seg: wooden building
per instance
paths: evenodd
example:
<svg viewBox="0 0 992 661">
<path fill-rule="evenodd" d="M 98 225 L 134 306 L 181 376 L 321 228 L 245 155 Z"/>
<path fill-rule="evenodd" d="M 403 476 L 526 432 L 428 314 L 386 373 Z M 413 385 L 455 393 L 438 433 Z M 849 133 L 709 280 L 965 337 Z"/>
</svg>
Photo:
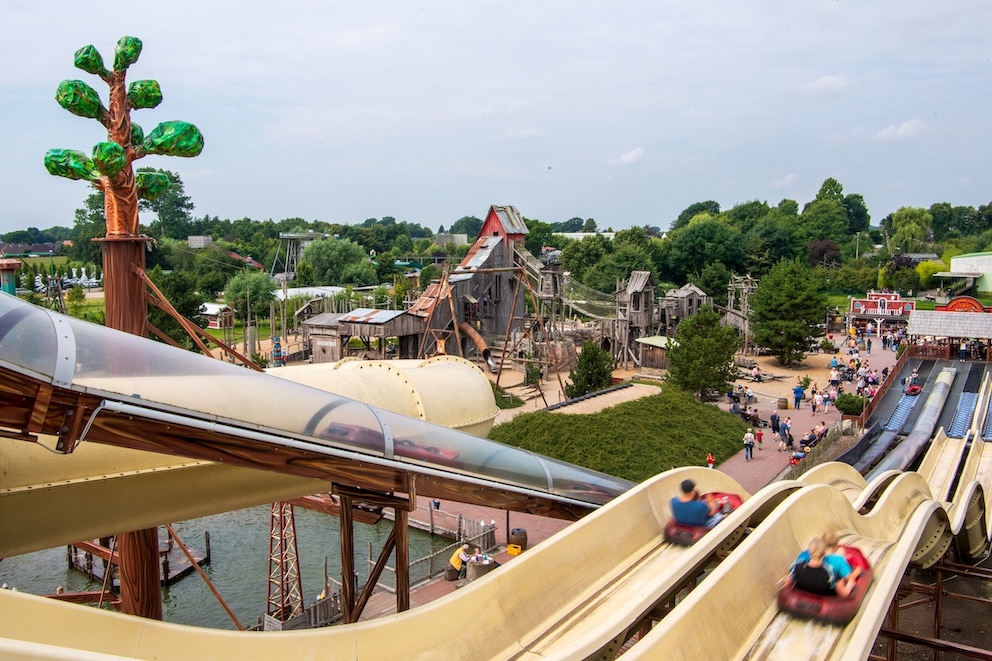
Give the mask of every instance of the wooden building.
<svg viewBox="0 0 992 661">
<path fill-rule="evenodd" d="M 992 314 L 981 311 L 928 311 L 916 310 L 910 315 L 906 331 L 911 355 L 915 357 L 947 360 L 951 359 L 992 361 Z"/>
<path fill-rule="evenodd" d="M 667 370 L 669 365 L 667 354 L 667 350 L 672 340 L 668 337 L 657 335 L 645 337 L 635 339 L 639 347 L 640 359 L 640 367 L 643 372 L 651 374 Z"/>
<path fill-rule="evenodd" d="M 200 308 L 200 316 L 207 320 L 207 328 L 216 329 L 234 328 L 234 313 L 232 308 L 224 304 L 212 303 L 204 303 Z"/>
<path fill-rule="evenodd" d="M 462 342 L 461 353 L 468 356 L 475 350 L 482 352 L 484 346 L 502 346 L 508 333 L 521 328 L 523 312 L 524 270 L 514 264 L 514 247 L 523 246 L 528 230 L 521 215 L 514 206 L 491 206 L 478 238 L 460 263 L 446 277 L 432 283 L 407 312 L 421 319 L 425 335 L 421 353 L 426 356 L 435 353 L 459 354 L 456 338 Z"/>
<path fill-rule="evenodd" d="M 309 348 L 311 363 L 337 362 L 349 355 L 349 343 L 352 337 L 361 338 L 364 352 L 382 359 L 395 355 L 400 358 L 414 358 L 417 354 L 422 326 L 421 320 L 403 311 L 360 308 L 348 312 L 319 314 L 302 322 L 304 345 Z M 396 353 L 389 352 L 391 341 L 395 341 Z"/>
</svg>

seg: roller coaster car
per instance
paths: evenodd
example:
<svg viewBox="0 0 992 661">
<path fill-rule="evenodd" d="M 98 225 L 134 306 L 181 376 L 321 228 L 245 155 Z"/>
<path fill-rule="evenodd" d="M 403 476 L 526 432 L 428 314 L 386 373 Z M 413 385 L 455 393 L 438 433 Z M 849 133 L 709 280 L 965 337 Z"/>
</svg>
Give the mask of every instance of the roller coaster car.
<svg viewBox="0 0 992 661">
<path fill-rule="evenodd" d="M 383 452 L 384 448 L 384 440 L 381 432 L 364 427 L 353 425 L 337 423 L 332 423 L 319 433 L 317 437 L 353 446 Z"/>
<path fill-rule="evenodd" d="M 406 439 L 395 439 L 396 455 L 412 459 L 453 466 L 458 465 L 457 459 L 459 455 L 458 451 L 430 446 L 423 446 Z"/>
<path fill-rule="evenodd" d="M 664 539 L 670 543 L 682 546 L 691 546 L 710 530 L 705 526 L 700 526 L 680 524 L 673 517 L 666 525 L 664 529 Z M 742 498 L 737 494 L 721 492 L 713 492 L 709 494 L 704 494 L 702 498 L 712 495 L 720 510 L 726 514 L 735 510 L 743 503 Z"/>
<path fill-rule="evenodd" d="M 797 588 L 788 580 L 778 593 L 778 604 L 781 609 L 796 617 L 820 621 L 831 624 L 845 624 L 851 620 L 858 610 L 873 579 L 873 573 L 869 563 L 861 551 L 854 547 L 840 545 L 839 550 L 844 554 L 852 568 L 861 567 L 861 572 L 856 581 L 856 586 L 847 597 L 814 594 Z"/>
<path fill-rule="evenodd" d="M 915 396 L 920 394 L 922 390 L 922 387 L 918 385 L 912 385 L 906 388 L 905 394 L 911 396 Z"/>
</svg>

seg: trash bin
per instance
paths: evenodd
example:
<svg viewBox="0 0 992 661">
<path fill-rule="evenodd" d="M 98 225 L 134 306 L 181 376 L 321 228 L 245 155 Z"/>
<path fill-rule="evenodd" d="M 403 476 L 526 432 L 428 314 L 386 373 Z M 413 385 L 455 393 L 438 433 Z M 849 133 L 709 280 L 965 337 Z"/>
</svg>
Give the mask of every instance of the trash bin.
<svg viewBox="0 0 992 661">
<path fill-rule="evenodd" d="M 527 533 L 526 529 L 520 528 L 512 528 L 510 532 L 508 543 L 511 544 L 515 544 L 519 546 L 521 550 L 527 550 Z"/>
<path fill-rule="evenodd" d="M 789 403 L 787 398 L 779 398 L 778 401 L 778 409 L 783 410 L 788 409 L 789 407 Z"/>
</svg>

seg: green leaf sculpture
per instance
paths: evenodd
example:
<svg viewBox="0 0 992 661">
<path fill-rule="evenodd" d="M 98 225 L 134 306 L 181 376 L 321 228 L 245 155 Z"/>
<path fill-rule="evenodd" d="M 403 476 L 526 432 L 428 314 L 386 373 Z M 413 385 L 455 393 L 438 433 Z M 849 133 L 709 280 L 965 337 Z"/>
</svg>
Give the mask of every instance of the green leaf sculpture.
<svg viewBox="0 0 992 661">
<path fill-rule="evenodd" d="M 169 178 L 162 173 L 134 173 L 133 162 L 149 154 L 191 157 L 200 154 L 204 145 L 203 136 L 195 125 L 180 121 L 169 121 L 159 124 L 147 137 L 141 127 L 130 120 L 131 109 L 156 108 L 163 100 L 160 84 L 154 80 L 139 80 L 126 84 L 126 70 L 139 59 L 142 49 L 141 39 L 127 35 L 117 41 L 112 72 L 106 69 L 102 56 L 92 44 L 82 47 L 74 53 L 74 66 L 101 78 L 109 88 L 108 104 L 104 106 L 95 90 L 80 80 L 64 80 L 57 88 L 56 99 L 63 108 L 76 115 L 98 120 L 107 132 L 107 140 L 96 144 L 92 151 L 92 158 L 79 151 L 64 149 L 51 149 L 45 154 L 44 164 L 49 173 L 67 178 L 88 180 L 105 195 L 105 211 L 108 236 L 135 236 L 139 233 L 138 199 L 153 199 L 171 185 Z"/>
<path fill-rule="evenodd" d="M 100 175 L 93 161 L 82 152 L 77 150 L 59 149 L 51 149 L 45 154 L 44 163 L 46 168 L 50 174 L 76 180 L 96 180 Z"/>
<path fill-rule="evenodd" d="M 154 80 L 142 80 L 130 83 L 127 94 L 133 108 L 138 109 L 142 109 L 155 108 L 162 102 L 163 98 L 162 92 L 158 82 Z"/>
<path fill-rule="evenodd" d="M 169 121 L 161 123 L 146 136 L 143 145 L 146 153 L 188 157 L 192 157 L 201 153 L 204 143 L 203 138 L 196 126 L 186 122 L 178 121 Z"/>
<path fill-rule="evenodd" d="M 128 36 L 124 36 L 118 42 L 115 50 L 114 67 L 115 71 L 120 72 L 125 70 L 138 60 L 142 49 L 142 43 L 139 38 Z"/>
<path fill-rule="evenodd" d="M 96 91 L 84 82 L 79 80 L 65 80 L 58 86 L 55 97 L 59 105 L 75 115 L 94 119 L 98 119 L 106 112 Z"/>
<path fill-rule="evenodd" d="M 166 174 L 159 172 L 145 172 L 144 171 L 136 173 L 136 185 L 138 198 L 152 200 L 171 186 L 172 182 Z"/>
<path fill-rule="evenodd" d="M 91 45 L 87 45 L 77 50 L 74 56 L 74 65 L 85 72 L 99 76 L 103 78 L 108 72 L 105 67 L 102 57 L 95 47 Z"/>
<path fill-rule="evenodd" d="M 130 137 L 130 141 L 131 145 L 142 145 L 144 141 L 144 133 L 143 128 L 139 125 L 132 122 L 131 127 Z"/>
<path fill-rule="evenodd" d="M 112 177 L 122 170 L 127 164 L 127 155 L 125 149 L 116 143 L 112 142 L 100 142 L 95 145 L 93 149 L 93 161 L 100 172 L 105 175 Z"/>
</svg>

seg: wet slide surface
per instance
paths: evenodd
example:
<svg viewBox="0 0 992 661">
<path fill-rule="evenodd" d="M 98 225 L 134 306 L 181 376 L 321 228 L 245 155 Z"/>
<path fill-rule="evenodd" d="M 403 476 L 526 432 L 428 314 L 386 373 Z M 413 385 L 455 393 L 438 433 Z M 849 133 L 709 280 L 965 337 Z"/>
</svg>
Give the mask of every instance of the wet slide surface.
<svg viewBox="0 0 992 661">
<path fill-rule="evenodd" d="M 811 472 L 803 482 L 781 481 L 760 490 L 692 548 L 674 547 L 659 540 L 670 513 L 668 504 L 682 478 L 692 477 L 703 491 L 739 491 L 731 479 L 718 471 L 690 468 L 667 472 L 634 489 L 501 568 L 444 599 L 411 611 L 369 622 L 302 632 L 254 633 L 208 630 L 145 620 L 0 590 L 0 656 L 32 659 L 32 649 L 51 656 L 61 649 L 136 658 L 176 659 L 199 658 L 467 659 L 588 658 L 610 651 L 704 569 L 716 567 L 657 625 L 625 654 L 637 658 L 864 658 L 908 563 L 932 563 L 944 553 L 953 539 L 946 510 L 929 496 L 929 488 L 919 473 L 901 473 L 869 486 L 847 465 L 827 464 Z M 777 584 L 807 540 L 830 526 L 844 532 L 844 543 L 859 547 L 874 564 L 876 578 L 856 619 L 847 627 L 827 626 L 790 618 L 776 610 Z M 862 503 L 879 490 L 881 495 L 868 515 L 857 514 Z M 739 544 L 745 526 L 754 528 Z"/>
</svg>

